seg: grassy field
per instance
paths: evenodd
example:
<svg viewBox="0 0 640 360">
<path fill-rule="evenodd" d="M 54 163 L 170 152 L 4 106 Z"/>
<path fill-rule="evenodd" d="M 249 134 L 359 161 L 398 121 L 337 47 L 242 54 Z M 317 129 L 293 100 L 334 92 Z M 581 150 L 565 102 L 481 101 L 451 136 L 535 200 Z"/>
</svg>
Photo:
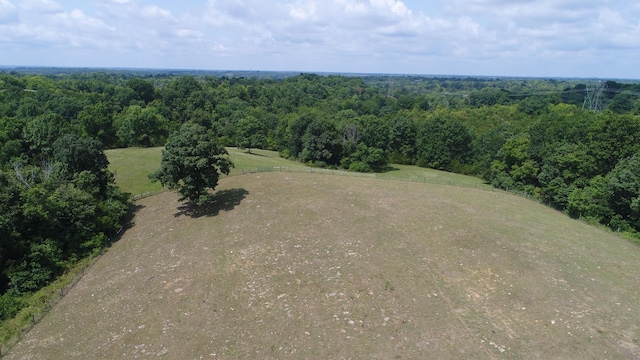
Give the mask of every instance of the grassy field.
<svg viewBox="0 0 640 360">
<path fill-rule="evenodd" d="M 313 168 L 307 167 L 300 163 L 281 158 L 277 152 L 255 149 L 250 154 L 243 150 L 235 148 L 227 148 L 235 166 L 231 171 L 229 176 L 239 175 L 250 172 L 281 171 L 286 172 L 309 172 L 358 177 L 374 177 L 383 179 L 453 185 L 458 186 L 491 189 L 489 185 L 483 184 L 481 180 L 477 178 L 440 171 L 412 166 L 400 165 L 392 165 L 387 172 L 376 174 L 362 174 L 344 171 Z M 159 168 L 161 159 L 161 148 L 128 148 L 107 150 L 106 154 L 110 162 L 110 169 L 115 172 L 116 184 L 125 192 L 135 195 L 147 193 L 156 193 L 162 190 L 160 184 L 150 182 L 147 176 Z"/>
<path fill-rule="evenodd" d="M 148 179 L 148 175 L 156 171 L 160 167 L 162 147 L 154 148 L 136 148 L 114 149 L 105 151 L 110 163 L 109 169 L 115 172 L 116 184 L 125 192 L 137 195 L 149 192 L 156 193 L 162 190 L 160 183 L 153 183 Z M 302 164 L 281 158 L 277 152 L 253 149 L 251 154 L 235 148 L 227 148 L 235 167 L 231 169 L 229 176 L 238 175 L 251 170 L 270 169 L 282 167 L 294 170 L 303 168 Z"/>
<path fill-rule="evenodd" d="M 198 212 L 178 202 L 176 194 L 167 192 L 139 200 L 134 226 L 93 266 L 73 289 L 6 355 L 6 359 L 71 358 L 113 359 L 117 358 L 336 359 L 639 359 L 640 315 L 640 248 L 612 234 L 589 226 L 532 201 L 506 193 L 442 185 L 309 173 L 274 172 L 248 174 L 221 179 L 215 204 Z"/>
<path fill-rule="evenodd" d="M 115 173 L 116 184 L 124 191 L 133 195 L 141 194 L 145 192 L 159 192 L 163 187 L 158 183 L 153 183 L 148 179 L 148 175 L 159 169 L 161 157 L 161 148 L 135 148 L 113 149 L 104 151 L 110 163 L 109 169 Z"/>
</svg>

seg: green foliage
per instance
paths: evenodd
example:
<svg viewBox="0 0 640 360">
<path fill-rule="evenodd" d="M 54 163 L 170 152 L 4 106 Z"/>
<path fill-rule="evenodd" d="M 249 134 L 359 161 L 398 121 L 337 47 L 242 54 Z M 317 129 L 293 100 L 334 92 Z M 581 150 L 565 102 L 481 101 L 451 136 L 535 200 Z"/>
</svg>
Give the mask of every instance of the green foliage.
<svg viewBox="0 0 640 360">
<path fill-rule="evenodd" d="M 152 83 L 139 78 L 132 78 L 126 82 L 126 85 L 134 91 L 137 100 L 143 101 L 146 104 L 154 100 L 155 96 L 155 88 Z"/>
<path fill-rule="evenodd" d="M 2 94 L 5 100 L 15 95 L 14 106 L 4 107 L 0 121 L 0 212 L 4 215 L 0 216 L 0 289 L 2 293 L 3 317 L 13 315 L 23 303 L 14 300 L 22 293 L 35 291 L 44 286 L 85 257 L 108 244 L 109 238 L 119 228 L 128 208 L 127 198 L 112 186 L 113 176 L 107 169 L 108 164 L 99 141 L 83 135 L 99 135 L 111 128 L 111 109 L 101 103 L 102 96 L 91 97 L 80 91 L 69 90 L 70 86 L 40 78 L 29 78 L 26 82 L 32 91 L 20 91 L 8 97 Z"/>
<path fill-rule="evenodd" d="M 167 121 L 158 111 L 155 107 L 147 107 L 143 108 L 138 105 L 133 105 L 126 108 L 126 110 L 116 119 L 117 129 L 116 133 L 121 144 L 126 147 L 135 146 L 142 146 L 146 147 L 163 145 L 165 141 L 168 129 L 168 125 Z"/>
<path fill-rule="evenodd" d="M 112 126 L 114 115 L 108 105 L 103 102 L 98 102 L 98 103 L 85 106 L 79 113 L 77 117 L 84 134 L 99 140 L 108 147 L 112 147 L 116 145 L 116 141 L 117 139 L 114 127 Z"/>
<path fill-rule="evenodd" d="M 53 143 L 64 134 L 73 132 L 69 124 L 60 115 L 53 113 L 49 113 L 37 117 L 28 121 L 25 125 L 22 136 L 22 140 L 28 145 L 31 154 L 40 154 L 47 157 L 51 156 Z"/>
<path fill-rule="evenodd" d="M 478 91 L 476 90 L 472 91 L 469 96 L 469 101 L 472 106 L 477 107 L 481 107 L 486 106 L 488 107 L 496 105 L 503 105 L 509 102 L 509 98 L 507 93 L 503 90 L 492 88 L 485 88 Z"/>
<path fill-rule="evenodd" d="M 558 207 L 567 207 L 568 197 L 576 187 L 581 188 L 585 187 L 595 172 L 595 160 L 589 153 L 589 149 L 583 144 L 578 144 L 562 143 L 554 147 L 551 154 L 543 159 L 543 164 L 537 177 L 541 186 L 545 189 L 543 195 L 543 201 L 552 200 Z"/>
<path fill-rule="evenodd" d="M 543 113 L 548 107 L 550 103 L 548 99 L 540 96 L 530 96 L 532 97 L 527 97 L 518 103 L 517 107 L 518 111 L 519 111 L 528 115 L 539 115 Z"/>
<path fill-rule="evenodd" d="M 224 147 L 220 146 L 213 132 L 200 125 L 192 123 L 185 123 L 177 132 L 171 135 L 162 153 L 161 168 L 149 177 L 154 181 L 160 181 L 162 185 L 172 190 L 177 190 L 182 196 L 180 200 L 188 200 L 203 205 L 211 200 L 212 195 L 208 190 L 214 190 L 217 185 L 220 174 L 228 174 L 233 165 L 226 155 L 228 154 Z"/>
<path fill-rule="evenodd" d="M 613 213 L 608 204 L 607 189 L 607 180 L 603 177 L 599 175 L 592 178 L 587 186 L 583 188 L 577 188 L 572 191 L 568 198 L 567 205 L 567 210 L 572 217 L 582 217 L 597 223 L 602 223 L 607 224 Z"/>
<path fill-rule="evenodd" d="M 7 288 L 10 267 L 17 277 L 20 264 L 27 264 L 32 245 L 49 239 L 61 249 L 64 267 L 105 243 L 126 210 L 126 199 L 112 186 L 113 174 L 107 171 L 101 147 L 164 145 L 169 135 L 188 123 L 198 123 L 218 146 L 273 149 L 286 157 L 317 166 L 340 167 L 356 171 L 380 171 L 386 163 L 413 164 L 462 173 L 476 174 L 495 186 L 529 193 L 558 208 L 567 208 L 572 215 L 637 231 L 640 226 L 634 218 L 633 188 L 621 169 L 634 167 L 621 161 L 640 153 L 639 84 L 604 81 L 600 100 L 602 112 L 584 111 L 585 100 L 593 85 L 576 80 L 450 77 L 322 76 L 312 74 L 286 75 L 268 78 L 252 73 L 244 77 L 228 77 L 220 72 L 214 76 L 185 72 L 180 75 L 118 72 L 61 74 L 48 72 L 41 75 L 0 74 L 0 204 L 4 216 L 0 220 L 0 264 L 5 274 L 0 276 L 1 288 Z M 205 201 L 209 190 L 201 193 L 192 188 L 190 194 Z M 119 177 L 136 171 L 121 168 Z M 179 178 L 176 187 L 193 183 Z M 24 275 L 38 267 L 24 267 Z M 197 187 L 208 185 L 196 179 Z"/>
<path fill-rule="evenodd" d="M 295 118 L 290 121 L 287 128 L 287 139 L 288 137 L 287 145 L 287 149 L 289 154 L 291 158 L 298 159 L 303 149 L 303 137 L 310 123 L 316 120 L 317 116 L 312 113 L 308 113 Z"/>
<path fill-rule="evenodd" d="M 640 120 L 636 117 L 628 115 L 616 115 L 609 112 L 603 112 L 598 115 L 592 125 L 588 130 L 588 135 L 587 139 L 592 156 L 596 159 L 596 165 L 599 170 L 600 174 L 605 174 L 611 171 L 621 159 L 627 158 L 640 151 Z"/>
<path fill-rule="evenodd" d="M 397 116 L 392 118 L 391 118 L 389 126 L 389 142 L 388 146 L 391 153 L 390 158 L 390 162 L 401 164 L 410 164 L 412 163 L 416 153 L 415 145 L 416 139 L 416 127 L 412 120 L 405 116 Z"/>
<path fill-rule="evenodd" d="M 5 293 L 0 296 L 0 322 L 14 317 L 23 306 L 22 298 L 12 293 Z"/>
<path fill-rule="evenodd" d="M 609 202 L 609 206 L 616 215 L 618 223 L 613 226 L 623 227 L 624 230 L 631 228 L 637 231 L 640 229 L 640 153 L 636 153 L 631 157 L 622 159 L 610 173 L 606 177 L 607 182 L 606 191 Z"/>
<path fill-rule="evenodd" d="M 387 164 L 387 160 L 383 150 L 375 147 L 369 147 L 363 143 L 359 143 L 356 147 L 356 149 L 349 157 L 345 158 L 341 161 L 343 167 L 347 168 L 351 171 L 362 172 L 381 171 Z"/>
<path fill-rule="evenodd" d="M 302 138 L 302 142 L 303 148 L 300 156 L 302 161 L 312 163 L 321 162 L 330 165 L 338 165 L 341 152 L 341 144 L 340 137 L 334 123 L 327 120 L 317 119 L 309 124 Z"/>
<path fill-rule="evenodd" d="M 417 152 L 417 164 L 420 166 L 444 170 L 451 170 L 451 164 L 455 159 L 461 163 L 466 163 L 469 159 L 471 154 L 473 139 L 473 134 L 471 129 L 465 125 L 455 120 L 451 120 L 443 118 L 436 118 L 418 125 L 416 142 Z"/>
<path fill-rule="evenodd" d="M 76 179 L 83 184 L 83 188 L 87 190 L 96 189 L 101 196 L 105 195 L 108 185 L 113 182 L 113 175 L 107 168 L 109 163 L 102 149 L 102 144 L 97 140 L 87 137 L 83 137 L 73 134 L 66 134 L 55 141 L 53 145 L 53 159 L 62 166 L 65 175 L 68 180 Z M 81 175 L 86 171 L 94 176 L 90 178 L 86 175 Z"/>
<path fill-rule="evenodd" d="M 362 136 L 362 141 L 369 147 L 377 148 L 386 151 L 389 149 L 391 131 L 387 120 L 376 116 L 368 115 L 362 117 L 359 119 Z"/>
<path fill-rule="evenodd" d="M 15 269 L 11 269 L 9 273 L 10 282 L 9 287 L 12 293 L 22 293 L 36 291 L 47 284 L 60 274 L 64 264 L 62 257 L 62 251 L 52 239 L 46 239 L 42 244 L 33 244 L 30 248 L 28 256 L 23 262 L 19 263 Z"/>
<path fill-rule="evenodd" d="M 584 84 L 577 84 L 573 87 L 568 87 L 563 90 L 561 94 L 562 101 L 565 103 L 574 105 L 580 108 L 584 103 L 585 98 L 587 95 L 587 86 Z"/>
<path fill-rule="evenodd" d="M 238 147 L 245 148 L 250 152 L 252 148 L 264 148 L 266 144 L 266 134 L 267 130 L 265 125 L 263 122 L 252 116 L 248 116 L 238 121 L 237 127 Z"/>
<path fill-rule="evenodd" d="M 519 134 L 507 140 L 500 151 L 500 158 L 491 165 L 494 172 L 500 172 L 504 173 L 513 179 L 514 183 L 523 184 L 535 182 L 539 170 L 536 163 L 532 160 L 528 151 L 530 144 L 530 137 L 526 134 Z"/>
</svg>

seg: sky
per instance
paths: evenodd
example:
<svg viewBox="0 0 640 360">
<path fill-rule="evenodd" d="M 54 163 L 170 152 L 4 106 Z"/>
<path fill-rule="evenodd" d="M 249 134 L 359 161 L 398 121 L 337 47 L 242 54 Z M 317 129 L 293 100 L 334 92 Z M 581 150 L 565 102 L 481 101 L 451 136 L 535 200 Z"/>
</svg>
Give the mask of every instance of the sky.
<svg viewBox="0 0 640 360">
<path fill-rule="evenodd" d="M 23 66 L 279 71 L 448 75 L 606 78 L 611 79 L 640 79 L 640 1 L 630 0 L 278 0 L 0 0 L 0 66 Z"/>
</svg>

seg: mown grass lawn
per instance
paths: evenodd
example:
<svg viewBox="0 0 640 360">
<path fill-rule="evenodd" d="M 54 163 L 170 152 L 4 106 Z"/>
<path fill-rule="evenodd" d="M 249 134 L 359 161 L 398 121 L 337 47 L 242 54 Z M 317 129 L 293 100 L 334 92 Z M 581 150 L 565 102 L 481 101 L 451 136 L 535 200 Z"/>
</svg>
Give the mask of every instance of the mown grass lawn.
<svg viewBox="0 0 640 360">
<path fill-rule="evenodd" d="M 389 166 L 387 171 L 380 173 L 362 174 L 339 170 L 334 170 L 311 168 L 299 162 L 288 160 L 280 157 L 278 152 L 258 149 L 252 149 L 250 154 L 245 149 L 227 148 L 235 167 L 231 169 L 229 176 L 240 175 L 249 172 L 282 171 L 289 172 L 312 172 L 355 177 L 375 177 L 383 179 L 438 184 L 478 188 L 491 189 L 489 185 L 485 184 L 479 178 L 413 166 L 393 164 Z M 160 192 L 162 188 L 159 183 L 151 183 L 147 176 L 159 168 L 161 159 L 161 148 L 127 148 L 125 149 L 112 149 L 105 152 L 110 162 L 110 169 L 115 172 L 116 184 L 124 191 L 134 195 Z"/>
<path fill-rule="evenodd" d="M 116 184 L 122 191 L 135 195 L 147 192 L 156 192 L 162 189 L 161 183 L 153 183 L 149 180 L 148 175 L 158 170 L 160 166 L 161 154 L 162 147 L 154 148 L 134 148 L 112 149 L 104 151 L 110 163 L 109 169 L 115 173 L 115 178 Z"/>
</svg>

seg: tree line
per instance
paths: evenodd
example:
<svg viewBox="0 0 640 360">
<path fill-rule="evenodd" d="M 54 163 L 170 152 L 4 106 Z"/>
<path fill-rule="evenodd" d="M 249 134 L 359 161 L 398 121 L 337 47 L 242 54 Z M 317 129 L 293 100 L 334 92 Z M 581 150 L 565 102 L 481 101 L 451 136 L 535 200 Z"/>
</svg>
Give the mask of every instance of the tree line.
<svg viewBox="0 0 640 360">
<path fill-rule="evenodd" d="M 596 84 L 578 80 L 505 79 L 459 77 L 371 76 L 367 77 L 303 74 L 282 78 L 243 78 L 201 75 L 143 74 L 112 72 L 26 74 L 0 72 L 0 205 L 3 215 L 0 225 L 0 290 L 5 293 L 23 293 L 39 288 L 80 258 L 103 246 L 119 225 L 127 209 L 127 201 L 113 185 L 113 175 L 108 170 L 103 148 L 161 146 L 185 124 L 195 124 L 222 146 L 278 150 L 282 156 L 316 166 L 364 172 L 388 170 L 394 163 L 415 165 L 478 176 L 497 187 L 522 192 L 576 216 L 632 233 L 640 232 L 640 83 L 607 81 Z M 599 106 L 596 110 L 590 105 L 597 99 Z"/>
</svg>

